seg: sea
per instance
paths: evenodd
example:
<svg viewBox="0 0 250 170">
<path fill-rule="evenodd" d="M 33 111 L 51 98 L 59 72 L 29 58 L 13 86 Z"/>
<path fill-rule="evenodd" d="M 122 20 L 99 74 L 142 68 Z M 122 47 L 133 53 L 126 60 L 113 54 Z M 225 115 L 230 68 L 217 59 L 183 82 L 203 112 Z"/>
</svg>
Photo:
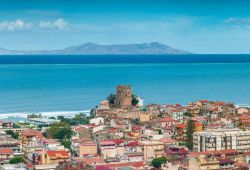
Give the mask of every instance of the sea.
<svg viewBox="0 0 250 170">
<path fill-rule="evenodd" d="M 219 101 L 228 101 L 233 102 L 238 105 L 246 106 L 250 106 L 250 55 L 207 55 L 118 55 L 62 56 L 26 56 L 20 55 L 14 56 L 0 56 L 0 118 L 17 117 L 23 117 L 29 113 L 43 113 L 48 115 L 67 114 L 71 114 L 83 111 L 87 111 L 96 106 L 110 94 L 115 92 L 116 85 L 132 85 L 133 93 L 144 99 L 145 104 L 153 103 L 164 104 L 181 104 L 185 105 L 192 101 L 203 99 Z"/>
</svg>

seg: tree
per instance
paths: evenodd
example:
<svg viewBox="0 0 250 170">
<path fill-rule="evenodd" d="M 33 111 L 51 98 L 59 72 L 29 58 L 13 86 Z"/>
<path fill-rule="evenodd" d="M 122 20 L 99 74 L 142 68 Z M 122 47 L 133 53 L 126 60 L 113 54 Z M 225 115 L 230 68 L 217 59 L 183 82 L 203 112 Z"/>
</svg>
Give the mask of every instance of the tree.
<svg viewBox="0 0 250 170">
<path fill-rule="evenodd" d="M 19 135 L 17 132 L 14 132 L 10 130 L 4 131 L 7 133 L 5 134 L 11 135 L 12 138 L 17 139 L 18 139 Z"/>
<path fill-rule="evenodd" d="M 138 100 L 136 95 L 132 94 L 132 105 L 135 106 L 138 104 L 139 100 Z"/>
<path fill-rule="evenodd" d="M 71 149 L 71 141 L 68 139 L 64 137 L 61 143 L 62 143 L 62 146 L 63 144 L 65 148 Z"/>
<path fill-rule="evenodd" d="M 63 139 L 64 137 L 69 138 L 70 138 L 73 132 L 72 131 L 70 125 L 65 122 L 61 121 L 59 122 L 55 122 L 57 123 L 52 124 L 48 131 L 50 136 L 55 139 Z"/>
<path fill-rule="evenodd" d="M 15 123 L 13 123 L 13 128 L 21 128 L 21 126 L 20 126 Z"/>
<path fill-rule="evenodd" d="M 139 125 L 141 123 L 139 119 L 137 118 L 133 119 L 130 121 L 134 124 Z"/>
<path fill-rule="evenodd" d="M 163 134 L 162 129 L 156 129 L 156 132 L 157 130 L 159 135 L 162 134 Z"/>
<path fill-rule="evenodd" d="M 24 159 L 21 157 L 14 157 L 16 158 L 12 158 L 9 162 L 11 164 L 15 164 L 24 162 Z"/>
<path fill-rule="evenodd" d="M 107 97 L 107 101 L 108 100 L 110 105 L 114 105 L 115 104 L 115 100 L 116 96 L 115 94 L 111 94 Z M 132 94 L 131 98 L 132 96 L 132 105 L 135 106 L 137 105 L 139 101 L 136 95 Z"/>
<path fill-rule="evenodd" d="M 186 113 L 185 111 L 184 116 L 194 117 L 193 116 L 191 113 L 187 112 Z"/>
<path fill-rule="evenodd" d="M 160 158 L 156 158 L 152 160 L 152 166 L 158 169 L 160 168 L 163 163 L 166 163 L 167 159 L 166 157 L 158 157 Z"/>
<path fill-rule="evenodd" d="M 115 102 L 116 95 L 111 93 L 107 98 L 107 100 L 108 100 L 110 105 L 113 105 Z"/>
<path fill-rule="evenodd" d="M 193 148 L 193 135 L 195 131 L 195 124 L 193 120 L 191 119 L 189 119 L 187 123 L 186 136 L 186 140 L 187 148 L 188 146 L 189 150 L 192 150 Z"/>
</svg>

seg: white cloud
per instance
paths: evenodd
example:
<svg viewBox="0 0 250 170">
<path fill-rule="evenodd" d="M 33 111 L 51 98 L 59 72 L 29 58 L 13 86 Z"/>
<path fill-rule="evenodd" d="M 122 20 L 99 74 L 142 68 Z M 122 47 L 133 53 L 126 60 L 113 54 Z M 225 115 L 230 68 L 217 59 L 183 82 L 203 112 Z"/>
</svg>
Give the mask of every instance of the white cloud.
<svg viewBox="0 0 250 170">
<path fill-rule="evenodd" d="M 0 31 L 16 31 L 29 30 L 32 26 L 32 24 L 27 22 L 25 22 L 21 20 L 17 19 L 16 21 L 6 21 L 0 22 Z"/>
<path fill-rule="evenodd" d="M 241 25 L 250 25 L 250 18 L 229 18 L 224 21 L 226 24 Z"/>
<path fill-rule="evenodd" d="M 61 29 L 65 29 L 67 27 L 68 23 L 64 20 L 60 18 L 60 19 L 55 20 L 54 22 L 48 21 L 40 21 L 39 23 L 39 27 L 42 28 L 52 28 Z"/>
</svg>

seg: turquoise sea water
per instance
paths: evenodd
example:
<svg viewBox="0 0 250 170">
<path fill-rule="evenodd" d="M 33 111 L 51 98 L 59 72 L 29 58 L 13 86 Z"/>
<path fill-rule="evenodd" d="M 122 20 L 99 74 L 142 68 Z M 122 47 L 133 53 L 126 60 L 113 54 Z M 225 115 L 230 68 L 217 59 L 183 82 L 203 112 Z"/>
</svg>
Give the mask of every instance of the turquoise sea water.
<svg viewBox="0 0 250 170">
<path fill-rule="evenodd" d="M 0 65 L 0 113 L 29 112 L 48 112 L 61 111 L 86 110 L 95 106 L 108 95 L 115 92 L 115 86 L 118 84 L 131 84 L 133 88 L 134 93 L 144 98 L 145 103 L 159 103 L 164 104 L 177 103 L 186 104 L 191 101 L 202 99 L 232 101 L 238 104 L 250 104 L 250 63 L 154 63 L 138 64 L 134 63 L 112 64 L 108 63 L 102 64 L 97 64 L 41 64 L 37 65 L 31 64 L 24 64 L 14 65 L 10 64 L 4 65 Z"/>
</svg>

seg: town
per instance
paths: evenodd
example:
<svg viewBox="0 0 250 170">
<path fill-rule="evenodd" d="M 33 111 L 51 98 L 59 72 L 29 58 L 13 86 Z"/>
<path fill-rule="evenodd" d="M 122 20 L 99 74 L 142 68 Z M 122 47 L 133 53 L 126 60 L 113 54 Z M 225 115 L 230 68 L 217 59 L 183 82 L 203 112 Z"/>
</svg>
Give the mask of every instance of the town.
<svg viewBox="0 0 250 170">
<path fill-rule="evenodd" d="M 164 170 L 204 170 L 211 169 L 215 170 L 224 169 L 229 169 L 246 170 L 250 168 L 250 108 L 237 106 L 233 103 L 229 102 L 203 100 L 193 101 L 184 106 L 180 104 L 152 104 L 144 105 L 142 98 L 134 94 L 130 85 L 118 85 L 116 88 L 116 93 L 108 95 L 105 100 L 101 101 L 99 105 L 92 109 L 89 115 L 82 113 L 77 114 L 72 117 L 60 116 L 43 117 L 43 115 L 34 114 L 30 114 L 25 122 L 18 122 L 0 121 L 0 170 L 155 170 L 159 169 Z"/>
</svg>

